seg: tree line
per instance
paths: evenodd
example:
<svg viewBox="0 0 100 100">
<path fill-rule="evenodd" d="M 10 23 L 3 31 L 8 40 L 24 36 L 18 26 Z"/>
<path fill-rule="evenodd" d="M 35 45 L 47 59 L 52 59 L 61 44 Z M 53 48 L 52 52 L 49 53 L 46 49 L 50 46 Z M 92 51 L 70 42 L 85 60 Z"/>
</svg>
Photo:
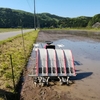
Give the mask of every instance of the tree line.
<svg viewBox="0 0 100 100">
<path fill-rule="evenodd" d="M 67 28 L 71 27 L 69 28 L 73 27 L 71 28 L 86 27 L 92 27 L 96 22 L 100 22 L 100 14 L 95 15 L 92 17 L 81 16 L 79 17 L 74 18 L 62 17 L 54 15 L 47 13 L 43 13 L 39 14 L 36 14 L 36 27 L 43 28 Z M 0 28 L 17 28 L 23 26 L 21 27 L 28 28 L 33 28 L 34 26 L 34 14 L 32 13 L 19 10 L 16 10 L 8 8 L 0 8 Z"/>
</svg>

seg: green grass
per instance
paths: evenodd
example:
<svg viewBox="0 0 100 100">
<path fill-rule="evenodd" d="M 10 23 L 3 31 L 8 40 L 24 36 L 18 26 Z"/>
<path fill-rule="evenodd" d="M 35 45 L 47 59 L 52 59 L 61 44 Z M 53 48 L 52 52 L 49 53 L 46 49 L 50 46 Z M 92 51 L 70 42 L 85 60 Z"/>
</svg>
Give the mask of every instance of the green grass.
<svg viewBox="0 0 100 100">
<path fill-rule="evenodd" d="M 53 29 L 45 28 L 40 30 L 74 30 L 85 31 L 98 32 L 100 32 L 100 28 L 55 28 Z"/>
<path fill-rule="evenodd" d="M 0 28 L 0 33 L 13 31 L 17 31 L 21 29 L 9 28 Z"/>
<path fill-rule="evenodd" d="M 66 28 L 66 30 L 75 30 L 88 31 L 96 32 L 99 31 L 100 33 L 100 28 Z"/>
<path fill-rule="evenodd" d="M 24 35 L 25 50 L 25 54 L 24 52 L 23 45 L 22 35 L 19 35 L 12 38 L 6 39 L 8 40 L 0 41 L 0 89 L 11 92 L 13 91 L 13 86 L 12 79 L 11 68 L 10 59 L 10 55 L 12 55 L 12 61 L 14 69 L 15 81 L 16 85 L 18 82 L 20 77 L 20 73 L 21 75 L 22 71 L 25 67 L 25 65 L 26 65 L 32 49 L 33 47 L 33 43 L 35 43 L 38 33 L 38 31 L 34 31 L 26 33 Z"/>
<path fill-rule="evenodd" d="M 19 28 L 0 28 L 0 33 L 6 32 L 17 31 L 22 30 Z"/>
</svg>

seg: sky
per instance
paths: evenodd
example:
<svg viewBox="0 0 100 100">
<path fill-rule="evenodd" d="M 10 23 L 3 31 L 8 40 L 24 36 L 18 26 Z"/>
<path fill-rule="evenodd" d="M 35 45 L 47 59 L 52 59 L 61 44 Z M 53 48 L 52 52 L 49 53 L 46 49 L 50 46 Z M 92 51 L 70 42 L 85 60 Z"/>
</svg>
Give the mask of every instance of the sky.
<svg viewBox="0 0 100 100">
<path fill-rule="evenodd" d="M 56 15 L 63 17 L 68 17 L 72 18 L 82 16 L 87 16 L 91 17 L 95 15 L 96 14 L 100 14 L 100 0 L 35 0 L 36 12 L 37 13 L 44 13 L 44 12 Z M 34 0 L 0 0 L 0 9 L 1 7 L 5 8 L 9 8 L 13 9 L 22 10 L 29 12 L 34 13 Z"/>
</svg>

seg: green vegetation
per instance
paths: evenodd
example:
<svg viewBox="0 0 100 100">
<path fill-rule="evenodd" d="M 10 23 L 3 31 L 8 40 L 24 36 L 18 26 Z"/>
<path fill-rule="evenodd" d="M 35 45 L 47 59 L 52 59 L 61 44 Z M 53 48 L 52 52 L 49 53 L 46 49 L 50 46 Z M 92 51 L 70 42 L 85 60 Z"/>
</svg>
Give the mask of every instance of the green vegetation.
<svg viewBox="0 0 100 100">
<path fill-rule="evenodd" d="M 0 33 L 5 32 L 16 31 L 20 30 L 21 29 L 17 29 L 13 28 L 15 29 L 11 28 L 0 28 Z"/>
<path fill-rule="evenodd" d="M 54 15 L 47 13 L 40 13 L 42 14 L 37 14 L 36 17 L 37 21 L 36 19 L 36 27 L 45 28 L 52 28 L 50 29 L 55 28 L 84 28 L 88 27 L 91 28 L 96 22 L 100 22 L 100 14 L 95 15 L 92 17 L 82 16 L 74 18 L 62 17 Z M 19 10 L 15 10 L 7 8 L 0 8 L 0 27 L 3 28 L 17 28 L 21 26 L 23 26 L 25 28 L 33 28 L 34 26 L 34 14 L 27 12 Z"/>
<path fill-rule="evenodd" d="M 38 31 L 34 31 L 30 32 L 24 34 L 25 52 L 24 53 L 23 44 L 22 35 L 19 35 L 15 37 L 11 38 L 8 39 L 0 42 L 0 89 L 12 92 L 13 90 L 12 75 L 10 60 L 10 55 L 12 55 L 12 61 L 14 69 L 15 83 L 17 84 L 20 78 L 20 74 L 21 74 L 23 69 L 27 66 L 24 65 L 26 65 L 32 49 L 33 45 L 33 43 L 35 43 L 38 33 Z"/>
<path fill-rule="evenodd" d="M 43 30 L 71 30 L 84 31 L 96 32 L 100 32 L 100 28 L 91 28 L 88 27 L 84 28 L 56 28 L 50 29 L 46 28 L 40 29 Z"/>
<path fill-rule="evenodd" d="M 33 23 L 34 19 L 33 20 L 33 15 L 34 14 L 23 11 L 18 10 L 14 10 L 7 8 L 0 8 L 0 28 L 17 28 L 21 26 L 26 27 L 24 28 L 29 28 L 33 27 Z"/>
<path fill-rule="evenodd" d="M 98 15 L 93 16 L 91 20 L 89 21 L 88 26 L 92 26 L 93 25 L 97 22 L 100 22 L 100 14 L 96 14 Z"/>
</svg>

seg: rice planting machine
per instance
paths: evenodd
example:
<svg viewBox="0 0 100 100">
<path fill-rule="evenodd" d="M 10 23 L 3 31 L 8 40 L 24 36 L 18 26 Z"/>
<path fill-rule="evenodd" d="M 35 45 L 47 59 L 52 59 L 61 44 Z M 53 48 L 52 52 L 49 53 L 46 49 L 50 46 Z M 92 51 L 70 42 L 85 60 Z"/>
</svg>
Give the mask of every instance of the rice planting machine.
<svg viewBox="0 0 100 100">
<path fill-rule="evenodd" d="M 69 80 L 70 76 L 76 76 L 73 57 L 71 50 L 67 49 L 58 48 L 57 49 L 55 45 L 52 45 L 52 42 L 48 41 L 46 45 L 44 45 L 46 46 L 41 48 L 40 49 L 39 44 L 35 44 L 34 46 L 36 54 L 36 65 L 33 69 L 33 70 L 32 74 L 28 75 L 34 78 L 33 79 L 34 84 L 41 84 L 42 86 L 47 85 L 48 85 L 50 80 L 55 79 L 55 78 L 58 79 L 61 85 L 65 83 L 66 84 L 68 85 L 69 84 Z M 57 45 L 60 47 L 63 45 Z"/>
</svg>

